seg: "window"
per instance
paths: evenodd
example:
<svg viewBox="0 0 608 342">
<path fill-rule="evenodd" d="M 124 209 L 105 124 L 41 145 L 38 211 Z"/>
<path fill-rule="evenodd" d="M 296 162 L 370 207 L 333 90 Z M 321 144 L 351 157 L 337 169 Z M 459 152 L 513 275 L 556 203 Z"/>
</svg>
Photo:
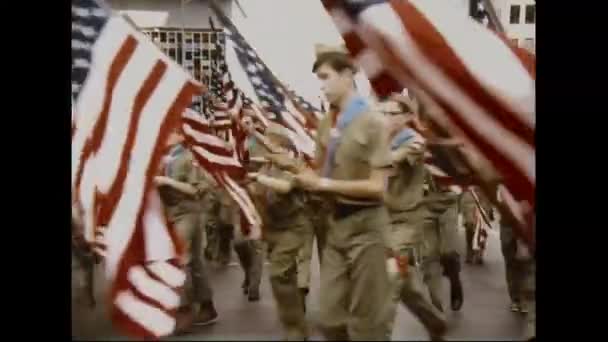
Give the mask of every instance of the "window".
<svg viewBox="0 0 608 342">
<path fill-rule="evenodd" d="M 211 76 L 211 70 L 209 66 L 210 58 L 217 58 L 218 54 L 217 49 L 225 45 L 223 34 L 216 35 L 216 32 L 208 29 L 186 29 L 182 42 L 182 29 L 160 28 L 142 29 L 142 32 L 151 37 L 163 52 L 185 68 L 184 69 L 191 73 L 195 79 L 203 83 L 207 83 L 207 78 Z M 209 44 L 210 41 L 216 44 Z M 220 63 L 225 63 L 225 61 L 220 61 Z"/>
<path fill-rule="evenodd" d="M 510 8 L 510 24 L 519 24 L 520 20 L 520 13 L 521 7 L 518 5 L 511 5 Z"/>
<path fill-rule="evenodd" d="M 535 52 L 535 45 L 534 38 L 526 38 L 524 41 L 523 48 L 524 48 L 530 52 L 533 53 Z"/>
<path fill-rule="evenodd" d="M 526 6 L 525 15 L 525 23 L 528 24 L 534 24 L 535 22 L 535 5 L 528 5 Z"/>
</svg>

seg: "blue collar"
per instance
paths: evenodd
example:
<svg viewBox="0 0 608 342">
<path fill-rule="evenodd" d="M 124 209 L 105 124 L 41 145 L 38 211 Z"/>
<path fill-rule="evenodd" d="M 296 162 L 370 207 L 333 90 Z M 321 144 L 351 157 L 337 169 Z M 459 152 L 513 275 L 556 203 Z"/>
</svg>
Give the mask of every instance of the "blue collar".
<svg viewBox="0 0 608 342">
<path fill-rule="evenodd" d="M 361 96 L 357 96 L 352 99 L 340 115 L 337 122 L 337 127 L 340 131 L 347 127 L 352 121 L 362 114 L 367 111 L 369 106 L 367 100 Z"/>
<path fill-rule="evenodd" d="M 392 139 L 391 144 L 391 150 L 395 150 L 399 148 L 402 144 L 409 143 L 415 136 L 415 132 L 413 129 L 409 128 L 405 128 L 402 130 Z"/>
</svg>

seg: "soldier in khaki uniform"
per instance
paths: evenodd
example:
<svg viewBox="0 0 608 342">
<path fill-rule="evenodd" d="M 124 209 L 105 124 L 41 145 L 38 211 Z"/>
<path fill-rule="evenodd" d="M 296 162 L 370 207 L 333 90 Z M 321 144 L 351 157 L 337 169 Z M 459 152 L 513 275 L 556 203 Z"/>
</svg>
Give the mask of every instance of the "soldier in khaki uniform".
<svg viewBox="0 0 608 342">
<path fill-rule="evenodd" d="M 500 235 L 501 247 L 505 263 L 506 275 L 509 296 L 511 300 L 510 310 L 514 312 L 520 312 L 526 315 L 526 323 L 525 336 L 527 340 L 535 337 L 535 270 L 536 262 L 523 242 L 516 236 L 511 223 L 501 217 L 500 224 Z M 497 200 L 501 200 L 499 192 Z"/>
<path fill-rule="evenodd" d="M 235 253 L 236 252 L 239 262 L 244 274 L 244 280 L 242 286 L 243 292 L 248 298 L 249 302 L 260 301 L 260 286 L 263 268 L 263 243 L 260 241 L 249 240 L 242 234 L 241 225 L 241 214 L 238 206 L 230 197 L 228 202 L 221 209 L 227 209 L 227 221 L 231 223 L 224 226 L 230 233 L 227 239 L 232 242 Z M 226 197 L 229 197 L 225 191 Z"/>
<path fill-rule="evenodd" d="M 322 198 L 308 193 L 307 200 L 307 215 L 310 219 L 313 228 L 311 232 L 306 238 L 305 242 L 298 254 L 298 286 L 302 295 L 302 299 L 306 309 L 306 299 L 310 289 L 310 283 L 313 252 L 313 247 L 316 240 L 318 260 L 321 264 L 323 255 L 323 249 L 325 245 L 326 233 L 328 229 L 329 209 L 326 201 Z"/>
<path fill-rule="evenodd" d="M 465 262 L 469 264 L 473 263 L 478 264 L 483 264 L 483 258 L 482 249 L 475 251 L 473 247 L 474 244 L 473 239 L 478 225 L 485 225 L 484 221 L 481 218 L 477 204 L 470 191 L 465 191 L 462 195 L 460 201 L 460 211 L 463 217 L 463 224 L 465 228 L 466 248 L 466 255 Z M 476 193 L 484 211 L 489 215 L 492 215 L 492 208 L 490 203 L 487 199 L 477 187 L 470 188 Z"/>
<path fill-rule="evenodd" d="M 463 291 L 462 282 L 460 278 L 461 264 L 461 260 L 458 243 L 458 192 L 445 191 L 444 196 L 446 197 L 447 207 L 446 211 L 440 215 L 437 221 L 440 236 L 439 240 L 440 262 L 443 269 L 443 275 L 449 280 L 450 288 L 450 296 L 451 308 L 454 312 L 460 310 L 463 304 Z"/>
<path fill-rule="evenodd" d="M 214 202 L 208 197 L 212 194 L 208 178 L 200 167 L 195 166 L 192 153 L 180 145 L 176 145 L 170 154 L 165 173 L 168 176 L 157 176 L 155 180 L 169 220 L 180 238 L 185 244 L 185 252 L 181 261 L 188 269 L 181 311 L 184 317 L 178 324 L 178 331 L 187 328 L 192 321 L 196 324 L 209 324 L 215 322 L 218 316 L 213 303 L 211 290 L 202 258 L 202 252 L 205 242 L 204 228 L 207 215 L 212 209 L 210 205 Z"/>
<path fill-rule="evenodd" d="M 293 175 L 280 168 L 278 163 L 273 162 L 270 157 L 271 163 L 263 166 L 258 173 L 250 173 L 250 177 L 263 187 L 261 193 L 266 201 L 265 206 L 264 239 L 268 247 L 270 281 L 276 302 L 280 320 L 284 327 L 286 340 L 304 340 L 308 338 L 308 330 L 305 317 L 304 309 L 298 288 L 297 273 L 297 260 L 298 254 L 305 242 L 307 236 L 311 234 L 312 228 L 305 211 L 305 192 L 293 187 Z M 276 146 L 286 147 L 288 140 L 282 126 L 273 123 L 266 129 L 266 137 Z M 286 154 L 288 150 L 284 149 L 280 154 Z"/>
<path fill-rule="evenodd" d="M 386 330 L 386 320 L 390 298 L 390 283 L 386 267 L 387 249 L 384 242 L 384 234 L 390 225 L 387 211 L 382 202 L 386 172 L 391 164 L 388 146 L 388 139 L 383 116 L 371 111 L 366 100 L 360 97 L 354 88 L 354 76 L 356 69 L 345 51 L 317 46 L 317 59 L 312 69 L 323 84 L 322 90 L 334 109 L 319 124 L 316 140 L 316 165 L 320 166 L 321 176 L 310 170 L 302 171 L 296 176 L 297 184 L 305 190 L 326 194 L 332 199 L 332 208 L 321 267 L 320 312 L 321 330 L 328 340 L 384 340 Z"/>
<path fill-rule="evenodd" d="M 451 308 L 455 311 L 460 310 L 463 302 L 463 295 L 460 277 L 460 257 L 457 251 L 457 214 L 458 194 L 449 190 L 439 188 L 429 174 L 427 174 L 428 194 L 426 198 L 426 204 L 431 214 L 425 221 L 423 257 L 422 268 L 424 281 L 427 286 L 431 300 L 434 306 L 443 312 L 443 302 L 441 298 L 443 281 L 443 276 L 447 277 L 450 282 L 451 290 Z"/>
<path fill-rule="evenodd" d="M 430 214 L 429 209 L 425 204 L 424 188 L 427 172 L 422 159 L 424 148 L 422 141 L 412 129 L 402 129 L 405 122 L 409 117 L 415 115 L 416 111 L 414 104 L 407 98 L 398 97 L 391 101 L 386 101 L 380 104 L 381 111 L 386 115 L 389 122 L 389 128 L 397 134 L 393 136 L 391 147 L 391 157 L 394 169 L 388 180 L 385 202 L 389 210 L 391 221 L 391 228 L 387 236 L 387 240 L 399 265 L 399 272 L 392 274 L 394 300 L 391 304 L 391 313 L 387 322 L 387 339 L 391 339 L 398 301 L 403 303 L 421 322 L 427 330 L 432 340 L 440 340 L 445 333 L 446 325 L 442 317 L 425 298 L 416 286 L 423 247 L 423 230 Z"/>
</svg>

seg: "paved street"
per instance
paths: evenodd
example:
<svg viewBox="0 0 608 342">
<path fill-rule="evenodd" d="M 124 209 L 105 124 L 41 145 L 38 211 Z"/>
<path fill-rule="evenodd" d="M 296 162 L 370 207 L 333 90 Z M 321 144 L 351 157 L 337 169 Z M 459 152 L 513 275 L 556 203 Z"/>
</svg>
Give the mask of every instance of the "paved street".
<svg viewBox="0 0 608 342">
<path fill-rule="evenodd" d="M 509 303 L 504 275 L 504 268 L 497 231 L 492 231 L 490 235 L 485 265 L 481 266 L 464 265 L 463 276 L 465 299 L 461 312 L 447 312 L 450 329 L 447 338 L 451 340 L 510 340 L 519 339 L 523 332 L 523 317 L 508 310 Z M 249 303 L 241 293 L 240 286 L 243 274 L 237 265 L 223 269 L 212 269 L 212 282 L 215 295 L 215 301 L 220 318 L 216 324 L 210 326 L 197 328 L 192 334 L 171 338 L 170 340 L 279 340 L 282 335 L 268 281 L 264 276 L 262 283 L 262 299 L 255 303 Z M 94 312 L 76 308 L 72 317 L 74 337 L 103 340 L 124 339 L 114 332 L 105 316 L 105 307 L 99 307 Z M 393 336 L 394 340 L 424 340 L 428 338 L 422 326 L 404 308 L 400 307 Z M 313 286 L 309 302 L 309 319 L 314 324 L 318 311 L 318 265 L 316 259 L 313 263 L 316 268 L 312 278 Z M 449 292 L 447 279 L 444 284 L 445 302 L 449 308 Z M 314 330 L 312 339 L 321 340 L 320 334 Z M 461 229 L 461 241 L 464 246 L 464 233 Z"/>
</svg>

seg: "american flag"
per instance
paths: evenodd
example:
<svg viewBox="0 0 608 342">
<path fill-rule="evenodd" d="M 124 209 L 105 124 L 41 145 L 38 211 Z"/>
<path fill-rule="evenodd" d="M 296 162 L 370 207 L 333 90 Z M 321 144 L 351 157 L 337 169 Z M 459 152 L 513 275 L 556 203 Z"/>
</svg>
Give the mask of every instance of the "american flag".
<svg viewBox="0 0 608 342">
<path fill-rule="evenodd" d="M 252 120 L 262 129 L 266 127 L 268 122 L 263 113 L 236 85 L 232 79 L 225 58 L 225 52 L 221 45 L 218 45 L 218 50 L 217 57 L 212 64 L 212 71 L 211 84 L 213 89 L 212 94 L 213 100 L 209 110 L 216 132 L 227 139 L 226 137 L 232 129 L 232 134 L 243 139 L 245 134 L 235 120 L 239 121 L 243 119 L 244 114 L 243 109 L 253 109 Z M 210 26 L 215 27 L 212 20 L 210 17 Z"/>
<path fill-rule="evenodd" d="M 72 94 L 74 101 L 72 141 L 72 165 L 71 180 L 73 197 L 83 213 L 87 241 L 94 242 L 96 227 L 105 226 L 105 264 L 107 276 L 111 283 L 111 315 L 114 323 L 126 333 L 139 338 L 156 338 L 173 333 L 175 326 L 175 313 L 180 301 L 178 292 L 184 283 L 185 275 L 178 260 L 181 252 L 180 243 L 166 222 L 160 199 L 152 183 L 158 169 L 170 131 L 178 126 L 182 113 L 192 101 L 193 96 L 201 91 L 201 86 L 153 44 L 148 38 L 120 16 L 114 15 L 104 2 L 92 0 L 72 0 Z"/>
<path fill-rule="evenodd" d="M 266 113 L 268 118 L 287 128 L 293 143 L 299 151 L 309 158 L 314 157 L 314 143 L 307 119 L 306 113 L 300 112 L 284 92 L 275 82 L 274 75 L 263 62 L 255 51 L 241 34 L 236 27 L 215 3 L 211 1 L 210 6 L 222 23 L 222 24 L 230 33 L 230 38 L 239 61 L 246 73 L 251 83 L 263 109 Z"/>
<path fill-rule="evenodd" d="M 534 208 L 535 198 L 535 90 L 535 75 L 528 59 L 522 57 L 522 50 L 506 43 L 505 39 L 471 19 L 460 16 L 438 2 L 418 0 L 413 1 L 397 0 L 321 0 L 343 37 L 350 52 L 368 76 L 376 93 L 382 97 L 401 91 L 405 87 L 419 94 L 426 94 L 442 110 L 429 112 L 432 121 L 452 136 L 462 137 L 467 145 L 489 161 L 502 177 L 508 190 L 517 200 L 526 201 Z M 523 236 L 532 245 L 533 234 L 529 226 L 520 221 L 525 230 Z"/>
<path fill-rule="evenodd" d="M 210 83 L 212 91 L 210 93 L 209 99 L 208 114 L 213 121 L 213 125 L 217 133 L 223 136 L 227 139 L 226 135 L 232 127 L 233 118 L 237 117 L 240 113 L 242 104 L 240 100 L 240 90 L 235 87 L 232 81 L 226 64 L 223 50 L 221 44 L 218 44 L 217 57 L 212 61 L 211 68 L 212 69 Z"/>
<path fill-rule="evenodd" d="M 234 134 L 229 134 L 231 140 L 227 141 L 217 135 L 211 126 L 208 119 L 192 111 L 185 111 L 182 117 L 182 128 L 185 138 L 185 144 L 193 153 L 198 164 L 214 177 L 220 186 L 227 191 L 241 209 L 242 216 L 245 220 L 241 226 L 244 235 L 251 239 L 259 239 L 261 235 L 261 229 L 262 222 L 258 212 L 246 190 L 240 184 L 235 181 L 244 179 L 246 171 L 237 147 L 238 143 L 234 141 Z"/>
<path fill-rule="evenodd" d="M 185 137 L 185 144 L 193 153 L 198 164 L 214 177 L 218 183 L 235 201 L 240 208 L 242 221 L 240 226 L 244 235 L 252 239 L 259 239 L 261 235 L 261 219 L 247 191 L 237 182 L 245 179 L 248 154 L 245 147 L 246 134 L 239 123 L 243 116 L 243 109 L 248 106 L 247 99 L 239 88 L 235 86 L 227 67 L 222 46 L 218 45 L 218 54 L 212 65 L 212 76 L 211 83 L 213 91 L 207 98 L 209 116 L 204 117 L 191 110 L 184 111 L 182 118 L 182 131 Z M 210 19 L 211 28 L 215 26 Z"/>
<path fill-rule="evenodd" d="M 323 118 L 324 110 L 316 108 L 309 102 L 299 95 L 293 90 L 286 86 L 289 94 L 289 98 L 291 98 L 294 104 L 302 111 L 304 111 L 313 115 L 314 119 L 315 120 L 311 123 L 308 124 L 316 126 L 319 123 L 317 122 Z M 313 120 L 308 120 L 311 121 Z"/>
</svg>

